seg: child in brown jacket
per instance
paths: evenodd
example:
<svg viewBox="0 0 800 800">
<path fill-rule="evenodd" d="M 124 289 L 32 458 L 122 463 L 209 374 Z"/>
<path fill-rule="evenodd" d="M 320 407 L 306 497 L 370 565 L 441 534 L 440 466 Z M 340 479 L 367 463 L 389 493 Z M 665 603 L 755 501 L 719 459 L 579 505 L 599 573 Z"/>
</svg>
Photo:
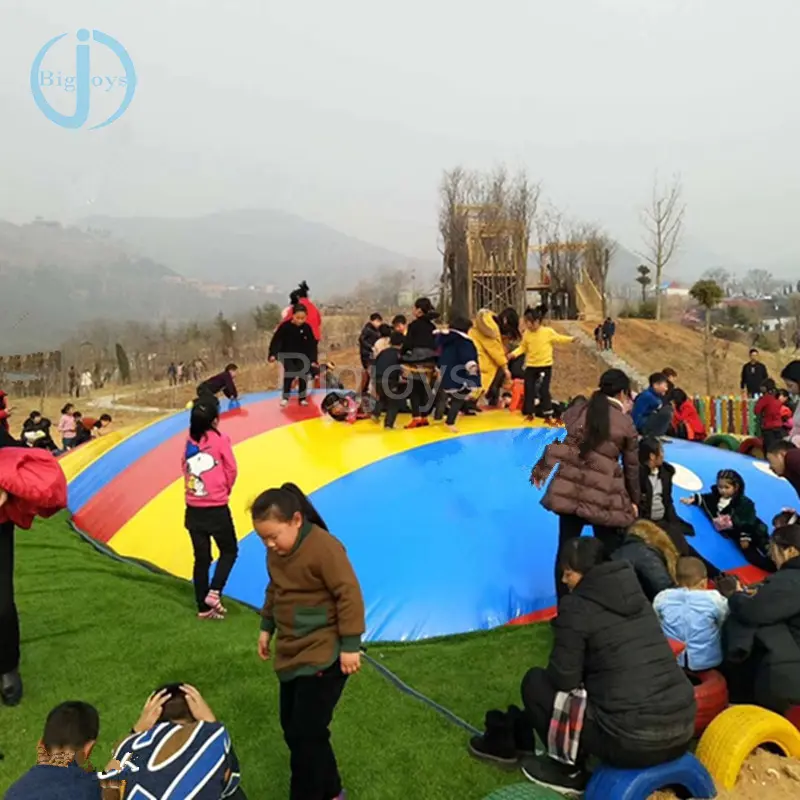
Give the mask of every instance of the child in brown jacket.
<svg viewBox="0 0 800 800">
<path fill-rule="evenodd" d="M 271 639 L 276 632 L 275 667 L 280 683 L 280 717 L 286 743 L 290 751 L 291 782 L 290 797 L 296 799 L 334 800 L 345 797 L 334 753 L 330 743 L 329 725 L 348 676 L 359 670 L 361 638 L 365 630 L 365 609 L 360 587 L 343 545 L 329 533 L 323 520 L 300 489 L 291 483 L 263 492 L 252 505 L 253 528 L 266 546 L 268 581 L 258 646 L 259 657 L 269 660 Z"/>
</svg>

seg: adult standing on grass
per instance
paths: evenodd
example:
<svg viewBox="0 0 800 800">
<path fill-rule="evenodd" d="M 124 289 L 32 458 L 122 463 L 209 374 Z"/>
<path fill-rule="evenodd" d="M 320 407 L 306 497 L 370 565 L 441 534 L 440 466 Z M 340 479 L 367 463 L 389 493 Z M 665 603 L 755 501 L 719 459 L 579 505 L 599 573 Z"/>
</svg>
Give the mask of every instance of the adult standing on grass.
<svg viewBox="0 0 800 800">
<path fill-rule="evenodd" d="M 14 568 L 15 530 L 17 526 L 29 529 L 35 515 L 50 516 L 66 507 L 67 489 L 65 476 L 52 454 L 45 450 L 28 448 L 0 427 L 0 700 L 7 706 L 17 705 L 22 700 L 23 686 L 19 672 L 20 654 L 20 626 L 14 591 Z"/>
<path fill-rule="evenodd" d="M 759 361 L 759 350 L 753 347 L 749 352 L 749 361 L 743 365 L 741 375 L 740 388 L 745 391 L 750 398 L 754 397 L 761 392 L 761 388 L 764 383 L 769 377 L 767 368 L 763 363 Z"/>
<path fill-rule="evenodd" d="M 592 525 L 595 536 L 603 543 L 607 556 L 622 542 L 621 530 L 636 522 L 641 489 L 640 485 L 637 432 L 627 411 L 630 404 L 630 380 L 622 370 L 610 369 L 601 376 L 599 387 L 590 400 L 576 403 L 562 417 L 568 433 L 564 441 L 550 444 L 532 471 L 531 483 L 538 488 L 544 486 L 554 469 L 558 468 L 542 500 L 544 507 L 558 515 L 560 549 L 567 540 L 580 536 L 585 525 Z M 556 556 L 555 585 L 559 598 L 566 594 Z"/>
</svg>

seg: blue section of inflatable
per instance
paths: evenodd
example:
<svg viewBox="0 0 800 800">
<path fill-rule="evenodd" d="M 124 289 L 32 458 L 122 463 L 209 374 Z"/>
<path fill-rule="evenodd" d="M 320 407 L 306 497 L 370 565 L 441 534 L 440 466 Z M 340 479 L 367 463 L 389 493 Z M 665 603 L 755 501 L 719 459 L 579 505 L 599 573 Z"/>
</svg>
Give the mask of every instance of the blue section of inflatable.
<svg viewBox="0 0 800 800">
<path fill-rule="evenodd" d="M 542 494 L 529 484 L 529 473 L 548 442 L 561 433 L 553 430 L 524 428 L 472 435 L 431 444 L 388 458 L 350 474 L 316 491 L 311 498 L 336 535 L 345 543 L 362 585 L 367 606 L 368 640 L 413 640 L 496 627 L 521 616 L 544 612 L 555 603 L 553 570 L 557 544 L 557 518 L 540 505 Z M 721 467 L 740 470 L 763 519 L 768 523 L 783 506 L 798 505 L 791 485 L 764 471 L 765 463 L 702 445 L 674 441 L 666 446 L 668 460 L 677 467 L 675 499 L 712 485 Z M 258 607 L 262 602 L 266 579 L 264 546 L 253 532 L 244 538 L 226 593 Z M 696 527 L 693 546 L 721 569 L 731 570 L 747 565 L 737 547 L 721 537 L 699 510 L 678 504 L 679 512 Z"/>
</svg>

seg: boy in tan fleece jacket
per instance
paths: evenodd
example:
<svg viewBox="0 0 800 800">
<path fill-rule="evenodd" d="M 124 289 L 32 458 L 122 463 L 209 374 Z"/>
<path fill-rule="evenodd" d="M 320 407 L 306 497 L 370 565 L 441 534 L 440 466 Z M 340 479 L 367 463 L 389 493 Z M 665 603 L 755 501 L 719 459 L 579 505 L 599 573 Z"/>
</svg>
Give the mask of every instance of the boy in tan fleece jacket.
<svg viewBox="0 0 800 800">
<path fill-rule="evenodd" d="M 273 634 L 278 633 L 275 649 L 275 667 L 280 683 L 280 717 L 286 743 L 290 751 L 291 781 L 290 800 L 334 800 L 345 797 L 330 739 L 329 725 L 348 676 L 359 670 L 361 638 L 365 630 L 365 610 L 360 586 L 342 544 L 329 533 L 324 522 L 300 489 L 293 484 L 285 484 L 279 489 L 270 489 L 258 497 L 252 507 L 254 529 L 267 548 L 267 569 L 269 578 L 264 605 L 258 647 L 260 658 L 268 661 Z"/>
</svg>

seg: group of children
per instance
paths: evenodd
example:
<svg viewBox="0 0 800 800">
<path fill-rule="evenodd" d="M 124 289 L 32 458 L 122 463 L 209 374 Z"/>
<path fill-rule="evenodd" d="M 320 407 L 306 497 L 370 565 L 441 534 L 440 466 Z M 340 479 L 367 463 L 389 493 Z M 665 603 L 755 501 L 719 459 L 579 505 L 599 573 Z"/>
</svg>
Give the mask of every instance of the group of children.
<svg viewBox="0 0 800 800">
<path fill-rule="evenodd" d="M 61 410 L 61 415 L 56 429 L 61 439 L 60 446 L 53 437 L 52 422 L 37 410 L 33 410 L 23 422 L 20 437 L 21 441 L 29 447 L 45 449 L 56 455 L 64 453 L 103 434 L 113 420 L 109 414 L 105 413 L 96 418 L 83 417 L 82 412 L 75 410 L 73 403 L 67 403 Z"/>
<path fill-rule="evenodd" d="M 518 406 L 529 421 L 537 414 L 547 421 L 553 421 L 555 415 L 550 387 L 553 367 L 553 344 L 574 342 L 573 337 L 560 334 L 544 324 L 544 309 L 528 309 L 523 316 L 524 330 L 520 335 L 518 317 L 512 337 L 516 346 L 506 350 L 501 343 L 498 328 L 493 345 L 501 354 L 483 364 L 480 352 L 487 352 L 479 335 L 473 332 L 472 321 L 456 316 L 445 325 L 437 325 L 438 314 L 427 297 L 415 301 L 412 322 L 399 314 L 387 325 L 379 313 L 373 313 L 358 337 L 362 370 L 360 414 L 352 414 L 357 399 L 353 392 L 348 399 L 339 391 L 323 401 L 323 409 L 336 419 L 352 421 L 367 416 L 363 400 L 371 386 L 370 415 L 378 422 L 383 415 L 385 428 L 393 429 L 399 412 L 409 412 L 412 420 L 404 427 L 411 429 L 428 426 L 430 414 L 453 430 L 459 414 L 474 415 L 481 410 L 480 401 L 487 395 L 497 375 L 505 382 L 517 384 Z"/>
</svg>

